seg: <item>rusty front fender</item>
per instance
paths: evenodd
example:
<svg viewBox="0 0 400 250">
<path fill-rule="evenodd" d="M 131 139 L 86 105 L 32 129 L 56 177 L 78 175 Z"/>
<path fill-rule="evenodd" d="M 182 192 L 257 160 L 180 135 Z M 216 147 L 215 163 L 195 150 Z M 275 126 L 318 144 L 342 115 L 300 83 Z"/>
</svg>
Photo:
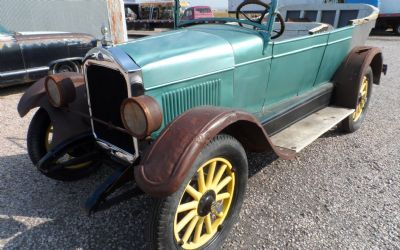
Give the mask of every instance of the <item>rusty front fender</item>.
<svg viewBox="0 0 400 250">
<path fill-rule="evenodd" d="M 135 167 L 135 179 L 140 188 L 147 193 L 155 197 L 165 197 L 172 194 L 179 188 L 198 155 L 207 143 L 219 133 L 226 133 L 231 135 L 238 139 L 247 150 L 258 151 L 274 151 L 280 158 L 287 159 L 292 159 L 295 155 L 274 146 L 263 128 L 256 118 L 250 114 L 241 111 L 212 107 L 200 107 L 186 112 L 174 120 L 162 133 L 147 151 L 140 164 Z"/>
<path fill-rule="evenodd" d="M 76 73 L 61 73 L 59 77 L 70 78 L 74 85 L 76 90 L 76 99 L 65 108 L 55 108 L 49 103 L 44 84 L 46 77 L 41 79 L 36 82 L 29 88 L 27 90 L 21 98 L 17 108 L 20 116 L 23 117 L 31 110 L 38 107 L 45 109 L 49 116 L 53 126 L 53 132 L 52 145 L 55 146 L 65 141 L 85 132 L 90 132 L 91 129 L 89 117 L 89 110 L 87 102 L 83 75 Z M 79 115 L 84 114 L 85 116 Z"/>
<path fill-rule="evenodd" d="M 353 49 L 335 74 L 333 81 L 335 83 L 335 87 L 333 99 L 333 104 L 339 106 L 354 109 L 357 107 L 359 90 L 362 78 L 369 66 L 372 68 L 374 78 L 373 81 L 376 85 L 380 83 L 381 76 L 383 69 L 383 58 L 381 50 L 379 48 L 367 46 L 363 46 L 361 47 L 357 47 Z"/>
</svg>

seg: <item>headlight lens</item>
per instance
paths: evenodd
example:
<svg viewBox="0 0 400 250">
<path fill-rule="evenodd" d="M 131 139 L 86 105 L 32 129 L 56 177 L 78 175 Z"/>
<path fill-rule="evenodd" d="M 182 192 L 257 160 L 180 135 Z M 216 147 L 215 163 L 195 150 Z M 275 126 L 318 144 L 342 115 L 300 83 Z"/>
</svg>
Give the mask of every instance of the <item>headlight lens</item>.
<svg viewBox="0 0 400 250">
<path fill-rule="evenodd" d="M 60 107 L 61 105 L 61 91 L 59 88 L 59 87 L 55 81 L 51 78 L 47 78 L 46 82 L 45 83 L 45 87 L 51 104 L 56 107 Z"/>
<path fill-rule="evenodd" d="M 132 136 L 142 139 L 148 136 L 153 132 L 157 130 L 161 127 L 162 119 L 162 113 L 160 108 L 158 104 L 155 99 L 149 96 L 140 96 L 126 99 L 122 104 L 121 109 L 121 118 L 125 127 Z"/>
<path fill-rule="evenodd" d="M 70 103 L 74 101 L 76 97 L 76 93 L 75 89 L 74 82 L 78 83 L 83 82 L 83 76 L 75 73 L 74 74 L 70 73 L 71 74 L 62 73 L 64 74 L 59 74 L 48 76 L 45 80 L 45 88 L 50 102 L 53 106 L 57 108 L 65 106 Z"/>
</svg>

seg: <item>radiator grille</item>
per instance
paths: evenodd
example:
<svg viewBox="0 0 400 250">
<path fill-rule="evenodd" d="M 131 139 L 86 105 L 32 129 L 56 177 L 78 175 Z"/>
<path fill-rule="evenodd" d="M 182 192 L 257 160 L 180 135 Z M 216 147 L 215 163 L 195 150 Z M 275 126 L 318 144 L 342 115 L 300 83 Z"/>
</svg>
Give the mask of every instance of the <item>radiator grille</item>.
<svg viewBox="0 0 400 250">
<path fill-rule="evenodd" d="M 87 81 L 89 93 L 91 109 L 93 117 L 112 125 L 123 128 L 123 126 L 120 115 L 120 109 L 122 102 L 129 96 L 125 79 L 120 72 L 105 67 L 94 65 L 87 67 Z M 132 137 L 95 120 L 93 120 L 93 127 L 96 137 L 130 153 L 134 154 L 134 149 Z"/>
<path fill-rule="evenodd" d="M 169 123 L 176 117 L 182 113 L 192 108 L 199 106 L 203 106 L 207 105 L 218 106 L 220 105 L 220 91 L 221 79 L 209 81 L 196 85 L 180 89 L 165 93 L 162 96 L 162 101 L 164 121 L 164 125 Z"/>
</svg>

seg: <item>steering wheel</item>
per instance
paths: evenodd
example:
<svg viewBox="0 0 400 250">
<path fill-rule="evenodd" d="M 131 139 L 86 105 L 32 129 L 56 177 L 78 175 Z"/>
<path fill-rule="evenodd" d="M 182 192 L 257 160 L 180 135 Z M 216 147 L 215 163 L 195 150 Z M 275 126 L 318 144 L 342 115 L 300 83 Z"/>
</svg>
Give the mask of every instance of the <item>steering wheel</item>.
<svg viewBox="0 0 400 250">
<path fill-rule="evenodd" d="M 259 0 L 245 0 L 237 7 L 236 12 L 236 18 L 240 20 L 240 14 L 242 14 L 247 20 L 261 24 L 266 15 L 268 14 L 270 9 L 270 5 Z M 243 8 L 248 5 L 253 5 L 251 4 L 258 5 L 264 7 L 264 10 L 260 10 L 258 13 L 262 15 L 258 18 L 250 18 L 246 13 L 242 11 Z M 285 23 L 283 18 L 281 14 L 280 13 L 276 13 L 278 20 L 280 24 L 280 29 L 278 30 L 272 30 L 272 32 L 276 33 L 275 35 L 271 36 L 271 40 L 279 37 L 284 33 L 285 27 Z M 239 25 L 243 27 L 243 24 L 239 22 Z"/>
</svg>

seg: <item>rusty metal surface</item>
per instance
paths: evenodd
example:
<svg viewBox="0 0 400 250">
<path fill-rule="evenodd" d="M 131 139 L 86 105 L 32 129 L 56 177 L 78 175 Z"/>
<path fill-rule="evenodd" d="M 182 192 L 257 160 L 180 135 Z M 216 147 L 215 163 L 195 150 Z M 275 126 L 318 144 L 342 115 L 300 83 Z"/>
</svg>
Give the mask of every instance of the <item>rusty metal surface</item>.
<svg viewBox="0 0 400 250">
<path fill-rule="evenodd" d="M 58 75 L 62 78 L 70 78 L 74 85 L 76 90 L 76 99 L 65 108 L 61 109 L 55 108 L 49 103 L 44 84 L 46 78 L 42 78 L 31 86 L 24 94 L 19 101 L 17 109 L 21 117 L 25 116 L 32 108 L 40 107 L 46 110 L 49 116 L 54 128 L 52 143 L 53 147 L 67 140 L 85 132 L 90 132 L 91 130 L 89 115 L 89 111 L 86 97 L 84 81 L 82 80 L 83 76 L 76 73 L 63 73 Z M 86 114 L 84 116 L 78 114 L 78 113 Z"/>
<path fill-rule="evenodd" d="M 124 42 L 128 41 L 126 24 L 125 17 L 124 3 L 120 0 L 107 0 L 108 12 L 108 17 L 110 28 L 110 35 L 111 41 L 115 44 L 124 43 Z"/>
<path fill-rule="evenodd" d="M 374 83 L 379 85 L 383 66 L 383 59 L 381 50 L 376 47 L 362 46 L 354 48 L 335 74 L 333 80 L 335 84 L 333 99 L 333 104 L 339 106 L 347 108 L 356 109 L 358 102 L 358 94 L 362 78 L 370 65 L 372 69 L 374 77 Z"/>
<path fill-rule="evenodd" d="M 272 144 L 267 134 L 255 117 L 245 112 L 230 109 L 226 109 L 214 107 L 199 107 L 191 110 L 183 114 L 172 122 L 162 133 L 147 151 L 140 164 L 135 167 L 135 179 L 140 188 L 147 193 L 155 197 L 165 197 L 175 192 L 180 186 L 185 177 L 198 155 L 206 144 L 219 133 L 227 133 L 234 136 L 247 148 L 257 151 L 274 151 L 279 158 L 288 159 L 295 158 L 295 154 L 276 147 Z"/>
</svg>

